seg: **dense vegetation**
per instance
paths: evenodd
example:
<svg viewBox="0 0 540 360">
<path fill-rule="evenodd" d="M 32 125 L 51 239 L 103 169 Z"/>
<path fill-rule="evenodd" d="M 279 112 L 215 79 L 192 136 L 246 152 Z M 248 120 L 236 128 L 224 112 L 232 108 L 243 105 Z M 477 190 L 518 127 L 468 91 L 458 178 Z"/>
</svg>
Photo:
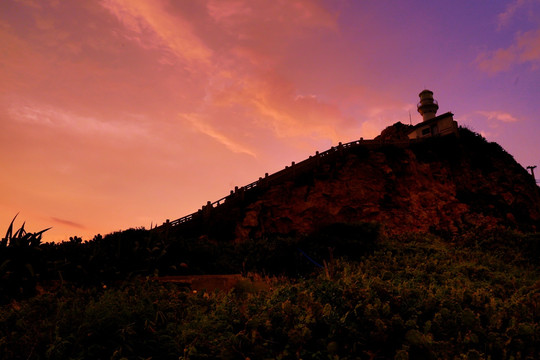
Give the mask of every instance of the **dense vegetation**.
<svg viewBox="0 0 540 360">
<path fill-rule="evenodd" d="M 68 242 L 40 244 L 41 233 L 26 233 L 25 237 L 7 235 L 0 247 L 0 303 L 8 302 L 12 299 L 21 299 L 36 294 L 36 284 L 65 283 L 79 287 L 99 286 L 115 284 L 140 276 L 237 273 L 252 271 L 268 274 L 283 274 L 295 276 L 313 271 L 314 264 L 306 259 L 317 259 L 320 265 L 329 254 L 329 248 L 336 248 L 336 255 L 355 258 L 373 249 L 379 235 L 378 224 L 364 223 L 360 224 L 333 224 L 310 236 L 294 237 L 270 236 L 239 244 L 208 239 L 207 237 L 187 238 L 178 233 L 135 229 L 110 234 L 104 237 L 99 235 L 84 243 L 81 238 L 73 237 Z M 18 230 L 15 235 L 23 234 Z"/>
<path fill-rule="evenodd" d="M 24 255 L 14 267 L 7 242 L 1 249 L 2 267 L 3 304 L 0 310 L 0 353 L 3 358 L 46 359 L 209 359 L 213 358 L 236 359 L 296 359 L 534 359 L 540 357 L 540 282 L 538 266 L 540 237 L 536 234 L 525 235 L 505 230 L 474 232 L 450 239 L 414 234 L 381 239 L 376 224 L 335 224 L 309 237 L 299 238 L 271 237 L 240 245 L 223 245 L 204 239 L 167 239 L 165 234 L 136 230 L 96 238 L 88 243 L 76 238 L 62 244 L 19 244 L 17 256 Z M 177 286 L 153 282 L 148 275 L 194 272 L 230 272 L 243 270 L 258 278 L 264 273 L 263 282 L 241 281 L 232 292 L 200 292 L 196 294 Z M 13 287 L 13 281 L 21 281 L 25 286 Z M 303 255 L 324 266 L 319 267 Z"/>
</svg>

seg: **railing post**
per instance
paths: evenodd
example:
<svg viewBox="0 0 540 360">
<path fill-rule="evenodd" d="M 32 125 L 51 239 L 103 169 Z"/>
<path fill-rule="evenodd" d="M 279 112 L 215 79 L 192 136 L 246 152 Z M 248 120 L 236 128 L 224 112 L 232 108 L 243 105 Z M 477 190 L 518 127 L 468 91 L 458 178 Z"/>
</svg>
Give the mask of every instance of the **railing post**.
<svg viewBox="0 0 540 360">
<path fill-rule="evenodd" d="M 206 205 L 203 206 L 201 210 L 202 210 L 203 215 L 205 218 L 209 217 L 210 214 L 212 210 L 212 205 L 211 201 L 207 201 Z"/>
</svg>

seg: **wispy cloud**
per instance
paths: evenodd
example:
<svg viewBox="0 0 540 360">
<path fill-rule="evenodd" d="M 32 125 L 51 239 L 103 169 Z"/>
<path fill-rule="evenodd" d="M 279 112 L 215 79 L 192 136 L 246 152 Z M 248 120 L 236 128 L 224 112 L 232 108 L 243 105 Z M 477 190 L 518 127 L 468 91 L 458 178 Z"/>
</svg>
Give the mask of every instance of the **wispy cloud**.
<svg viewBox="0 0 540 360">
<path fill-rule="evenodd" d="M 101 4 L 118 19 L 126 30 L 125 35 L 147 49 L 162 49 L 181 60 L 197 66 L 196 80 L 206 84 L 204 98 L 192 100 L 205 110 L 184 111 L 191 120 L 196 113 L 199 118 L 192 122 L 197 129 L 224 144 L 232 151 L 246 153 L 254 156 L 254 152 L 234 140 L 234 136 L 224 131 L 219 131 L 209 122 L 200 121 L 227 114 L 236 117 L 230 122 L 241 123 L 234 114 L 237 109 L 259 128 L 254 131 L 270 131 L 273 135 L 281 138 L 303 136 L 311 138 L 323 138 L 340 139 L 335 129 L 345 121 L 337 106 L 310 96 L 298 96 L 295 84 L 287 75 L 279 74 L 278 68 L 287 66 L 284 54 L 288 53 L 288 47 L 302 38 L 313 36 L 313 30 L 336 31 L 338 17 L 315 0 L 301 0 L 293 2 L 280 0 L 270 2 L 257 0 L 239 0 L 207 1 L 199 10 L 205 13 L 204 20 L 211 19 L 202 29 L 197 21 L 201 15 L 189 9 L 181 12 L 175 3 L 162 0 L 149 2 L 140 0 L 103 0 Z"/>
<path fill-rule="evenodd" d="M 208 14 L 215 20 L 236 28 L 257 27 L 263 27 L 281 24 L 282 28 L 274 28 L 278 33 L 294 27 L 298 30 L 302 28 L 337 28 L 337 14 L 329 13 L 318 1 L 308 0 L 301 0 L 292 2 L 287 0 L 278 0 L 270 2 L 263 0 L 210 0 L 207 3 Z M 264 22 L 257 21 L 264 18 Z M 253 35 L 257 36 L 257 31 Z"/>
<path fill-rule="evenodd" d="M 204 120 L 201 115 L 195 114 L 180 114 L 181 118 L 188 121 L 195 130 L 208 136 L 212 138 L 218 142 L 222 144 L 231 151 L 235 153 L 243 153 L 251 156 L 256 158 L 256 153 L 250 149 L 235 141 L 212 126 L 206 122 Z"/>
<path fill-rule="evenodd" d="M 485 52 L 479 55 L 476 61 L 481 70 L 491 73 L 496 73 L 510 69 L 513 65 L 529 63 L 533 69 L 537 69 L 540 65 L 540 29 L 537 30 L 529 31 L 518 35 L 513 44 L 506 48 L 501 48 L 491 52 Z"/>
<path fill-rule="evenodd" d="M 127 37 L 137 41 L 144 47 L 153 48 L 163 48 L 171 52 L 178 59 L 187 61 L 191 65 L 209 63 L 213 52 L 195 33 L 190 23 L 177 13 L 173 15 L 166 9 L 163 1 L 125 0 L 103 0 L 102 5 L 120 21 L 128 31 Z"/>
<path fill-rule="evenodd" d="M 216 95 L 215 102 L 222 108 L 233 108 L 237 106 L 242 106 L 246 114 L 259 129 L 279 138 L 303 138 L 340 140 L 336 130 L 339 126 L 347 121 L 336 105 L 319 100 L 316 95 L 299 95 L 295 93 L 293 84 L 275 75 L 265 81 L 261 79 L 251 79 L 245 78 L 241 86 L 232 91 L 224 91 Z"/>
<path fill-rule="evenodd" d="M 28 7 L 30 7 L 36 9 L 40 9 L 41 7 L 40 1 L 34 0 L 16 0 L 16 2 L 20 3 Z"/>
<path fill-rule="evenodd" d="M 94 117 L 80 115 L 66 110 L 45 105 L 38 105 L 34 104 L 30 105 L 12 104 L 8 111 L 11 118 L 15 121 L 51 128 L 58 130 L 59 129 L 84 135 L 112 135 L 118 137 L 142 136 L 146 130 L 139 125 L 122 122 L 105 121 Z"/>
<path fill-rule="evenodd" d="M 65 225 L 76 228 L 81 229 L 85 229 L 85 226 L 79 223 L 68 220 L 55 217 L 51 217 L 51 219 L 52 221 L 60 224 Z"/>
<path fill-rule="evenodd" d="M 498 111 L 478 111 L 477 113 L 485 117 L 489 120 L 494 120 L 507 123 L 517 122 L 518 120 L 517 118 L 510 114 L 506 112 Z"/>
<path fill-rule="evenodd" d="M 510 21 L 514 18 L 517 12 L 527 4 L 531 2 L 530 0 L 515 0 L 509 3 L 508 3 L 504 11 L 498 15 L 497 20 L 498 29 L 500 30 L 504 27 L 508 25 Z"/>
</svg>

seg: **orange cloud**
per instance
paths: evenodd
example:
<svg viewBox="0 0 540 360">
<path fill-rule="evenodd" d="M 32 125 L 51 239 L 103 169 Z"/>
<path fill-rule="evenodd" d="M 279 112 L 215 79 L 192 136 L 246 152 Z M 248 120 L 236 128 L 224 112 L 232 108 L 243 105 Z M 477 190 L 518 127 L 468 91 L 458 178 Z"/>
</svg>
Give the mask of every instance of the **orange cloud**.
<svg viewBox="0 0 540 360">
<path fill-rule="evenodd" d="M 40 9 L 41 7 L 42 6 L 40 1 L 34 0 L 17 0 L 15 1 L 22 4 L 25 6 L 37 9 Z"/>
<path fill-rule="evenodd" d="M 29 86 L 27 84 L 37 80 L 43 80 L 45 71 L 44 60 L 41 54 L 33 49 L 27 42 L 19 36 L 15 35 L 11 26 L 0 20 L 0 42 L 2 45 L 2 56 L 0 56 L 0 80 L 3 85 L 0 89 L 0 94 L 9 92 L 11 88 L 20 86 L 27 90 Z M 31 70 L 36 70 L 34 74 L 28 74 Z"/>
<path fill-rule="evenodd" d="M 330 139 L 337 142 L 340 137 L 337 131 L 340 125 L 348 121 L 336 105 L 322 101 L 315 95 L 307 95 L 297 94 L 293 84 L 274 73 L 270 73 L 257 78 L 246 77 L 231 86 L 216 92 L 212 98 L 213 105 L 226 109 L 231 109 L 237 106 L 241 106 L 245 113 L 245 118 L 250 119 L 252 125 L 264 129 L 270 129 L 273 135 L 282 138 L 293 138 Z"/>
<path fill-rule="evenodd" d="M 163 1 L 151 2 L 119 0 L 105 0 L 102 5 L 118 18 L 127 30 L 127 35 L 145 48 L 161 47 L 192 64 L 205 65 L 197 68 L 197 81 L 205 84 L 205 98 L 191 98 L 196 105 L 193 111 L 181 111 L 190 118 L 197 117 L 198 131 L 205 133 L 234 151 L 254 155 L 253 151 L 240 145 L 242 141 L 234 140 L 233 127 L 221 128 L 213 124 L 227 112 L 241 111 L 246 121 L 260 130 L 270 128 L 278 137 L 306 136 L 306 127 L 310 128 L 307 137 L 330 137 L 333 141 L 338 139 L 335 128 L 344 121 L 337 107 L 313 97 L 298 96 L 293 83 L 287 80 L 274 80 L 277 75 L 276 69 L 283 65 L 283 54 L 287 53 L 286 47 L 300 38 L 310 36 L 313 29 L 336 30 L 337 16 L 327 11 L 318 1 L 306 0 L 291 2 L 282 0 L 273 2 L 228 0 L 224 1 L 208 1 L 204 7 L 213 22 L 207 23 L 203 31 L 200 27 L 201 23 L 193 20 L 189 9 L 184 12 L 175 11 Z M 236 116 L 236 120 L 230 115 L 230 121 L 243 121 Z M 200 14 L 192 17 L 200 20 Z M 215 43 L 215 38 L 220 39 L 220 43 Z M 219 112 L 212 105 L 218 105 Z"/>
<path fill-rule="evenodd" d="M 498 49 L 492 52 L 483 52 L 476 60 L 480 69 L 490 73 L 495 73 L 508 70 L 515 65 L 529 63 L 536 69 L 540 64 L 540 29 L 536 30 L 528 31 L 517 36 L 513 44 L 506 48 Z"/>
<path fill-rule="evenodd" d="M 186 61 L 190 64 L 208 64 L 212 55 L 212 50 L 206 46 L 204 42 L 196 35 L 191 24 L 178 13 L 172 14 L 165 8 L 165 4 L 161 1 L 127 0 L 103 0 L 102 5 L 114 15 L 116 16 L 129 32 L 126 36 L 140 43 L 142 46 L 150 48 L 162 47 L 168 50 L 178 59 Z"/>
<path fill-rule="evenodd" d="M 207 12 L 218 32 L 220 41 L 219 49 L 221 60 L 225 57 L 231 62 L 245 70 L 257 69 L 264 72 L 280 66 L 290 52 L 295 50 L 290 47 L 297 45 L 300 39 L 309 39 L 318 36 L 323 32 L 337 32 L 337 14 L 330 12 L 317 0 L 301 0 L 293 2 L 282 0 L 271 1 L 257 0 L 209 0 L 206 4 Z"/>
<path fill-rule="evenodd" d="M 135 136 L 139 137 L 146 136 L 146 129 L 139 124 L 136 125 L 124 122 L 101 120 L 93 117 L 80 115 L 58 108 L 50 106 L 38 105 L 30 105 L 12 104 L 8 111 L 9 114 L 14 121 L 26 123 L 32 126 L 43 126 L 51 128 L 64 130 L 82 135 L 110 135 L 115 137 L 126 138 Z"/>
<path fill-rule="evenodd" d="M 517 118 L 510 114 L 506 112 L 498 111 L 478 111 L 477 113 L 481 115 L 486 117 L 489 120 L 494 120 L 508 123 L 517 122 L 518 120 Z"/>
<path fill-rule="evenodd" d="M 203 120 L 201 115 L 195 114 L 180 114 L 180 117 L 189 122 L 194 129 L 212 138 L 222 144 L 230 150 L 235 153 L 243 153 L 251 156 L 256 157 L 255 152 L 233 140 L 226 135 L 222 133 Z"/>
<path fill-rule="evenodd" d="M 529 2 L 531 1 L 527 0 L 516 0 L 514 1 L 509 3 L 506 7 L 505 11 L 499 14 L 497 18 L 498 26 L 499 30 L 508 24 L 515 16 L 516 12 L 517 12 Z"/>
<path fill-rule="evenodd" d="M 262 27 L 280 25 L 282 27 L 275 27 L 276 32 L 287 32 L 291 27 L 300 28 L 336 28 L 337 16 L 328 12 L 321 2 L 316 0 L 304 0 L 296 1 L 278 0 L 269 2 L 264 0 L 209 0 L 207 3 L 208 14 L 216 21 L 225 24 L 227 27 L 234 28 L 236 33 L 240 28 L 257 27 Z M 241 32 L 242 35 L 249 36 L 246 32 Z"/>
</svg>

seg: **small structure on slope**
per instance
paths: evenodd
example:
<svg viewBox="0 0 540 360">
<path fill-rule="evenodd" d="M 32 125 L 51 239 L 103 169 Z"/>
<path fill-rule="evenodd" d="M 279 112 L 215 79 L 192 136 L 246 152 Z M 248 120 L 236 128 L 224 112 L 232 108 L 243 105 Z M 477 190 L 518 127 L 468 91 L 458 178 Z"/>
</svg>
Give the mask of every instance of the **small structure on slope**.
<svg viewBox="0 0 540 360">
<path fill-rule="evenodd" d="M 438 136 L 450 135 L 451 134 L 458 135 L 458 127 L 457 122 L 453 119 L 453 115 L 450 111 L 436 117 L 436 113 L 439 107 L 437 102 L 433 97 L 433 92 L 426 89 L 419 94 L 420 100 L 417 106 L 418 112 L 422 115 L 423 121 L 415 126 L 409 131 L 408 136 L 409 139 L 420 139 Z"/>
</svg>

